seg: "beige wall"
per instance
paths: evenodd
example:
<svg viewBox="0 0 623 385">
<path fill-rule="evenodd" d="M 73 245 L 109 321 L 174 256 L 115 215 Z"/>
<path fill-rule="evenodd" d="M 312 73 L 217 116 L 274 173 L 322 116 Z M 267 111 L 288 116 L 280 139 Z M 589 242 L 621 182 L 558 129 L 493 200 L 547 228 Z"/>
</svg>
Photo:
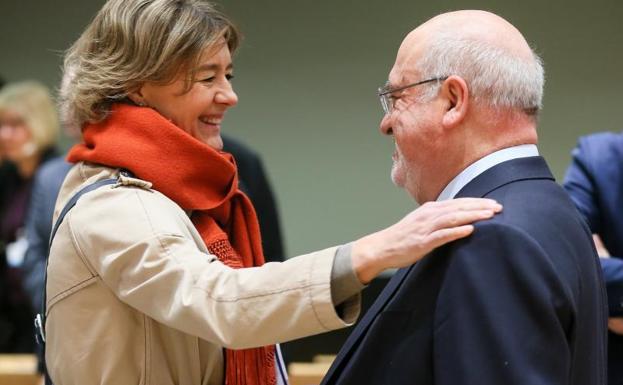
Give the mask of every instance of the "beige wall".
<svg viewBox="0 0 623 385">
<path fill-rule="evenodd" d="M 291 254 L 346 241 L 397 220 L 415 205 L 389 181 L 392 142 L 376 131 L 382 113 L 375 93 L 376 87 L 384 82 L 401 39 L 413 26 L 442 11 L 463 8 L 488 9 L 503 15 L 520 29 L 545 60 L 547 78 L 544 108 L 540 125 L 541 149 L 558 178 L 562 177 L 577 136 L 595 131 L 623 129 L 619 116 L 621 98 L 619 90 L 623 82 L 623 1 L 550 1 L 546 0 L 504 1 L 476 1 L 268 0 L 221 0 L 224 10 L 238 22 L 246 38 L 235 60 L 236 73 L 235 85 L 241 104 L 229 113 L 223 129 L 247 142 L 262 154 L 279 198 L 288 249 Z M 53 87 L 58 81 L 59 55 L 80 32 L 103 2 L 94 0 L 18 1 L 2 0 L 0 6 L 3 21 L 0 25 L 0 72 L 8 81 L 35 77 Z"/>
</svg>

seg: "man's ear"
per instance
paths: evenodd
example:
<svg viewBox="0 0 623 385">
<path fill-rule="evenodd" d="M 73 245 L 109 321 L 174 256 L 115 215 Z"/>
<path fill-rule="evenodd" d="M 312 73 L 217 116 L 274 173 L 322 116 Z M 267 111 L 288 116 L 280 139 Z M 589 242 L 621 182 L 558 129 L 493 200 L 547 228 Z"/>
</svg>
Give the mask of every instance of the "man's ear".
<svg viewBox="0 0 623 385">
<path fill-rule="evenodd" d="M 447 101 L 446 110 L 443 116 L 442 121 L 443 126 L 449 128 L 454 128 L 464 121 L 468 111 L 469 105 L 469 90 L 464 79 L 458 76 L 454 75 L 447 78 L 443 83 L 440 93 Z"/>
</svg>

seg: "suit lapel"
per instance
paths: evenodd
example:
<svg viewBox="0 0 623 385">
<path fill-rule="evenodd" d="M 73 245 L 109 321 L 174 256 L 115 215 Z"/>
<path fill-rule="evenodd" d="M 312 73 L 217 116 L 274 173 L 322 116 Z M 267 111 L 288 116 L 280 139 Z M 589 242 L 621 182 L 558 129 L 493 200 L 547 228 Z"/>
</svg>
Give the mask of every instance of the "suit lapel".
<svg viewBox="0 0 623 385">
<path fill-rule="evenodd" d="M 322 384 L 329 383 L 334 374 L 341 372 L 343 365 L 347 363 L 351 352 L 366 332 L 372 322 L 393 296 L 405 278 L 414 266 L 414 265 L 397 270 L 387 285 L 361 320 L 357 324 L 355 328 L 349 336 L 347 340 L 340 350 L 333 364 L 324 378 Z"/>
</svg>

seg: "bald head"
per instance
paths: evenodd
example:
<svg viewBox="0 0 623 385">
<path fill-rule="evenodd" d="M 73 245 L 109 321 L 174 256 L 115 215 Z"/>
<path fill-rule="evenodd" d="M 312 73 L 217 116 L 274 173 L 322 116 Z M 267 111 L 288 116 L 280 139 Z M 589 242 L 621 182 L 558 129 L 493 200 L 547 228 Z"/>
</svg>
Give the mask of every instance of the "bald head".
<svg viewBox="0 0 623 385">
<path fill-rule="evenodd" d="M 484 102 L 494 107 L 503 107 L 525 112 L 533 116 L 541 107 L 544 79 L 542 64 L 539 58 L 535 55 L 523 36 L 514 26 L 501 17 L 486 11 L 465 10 L 442 14 L 427 21 L 408 34 L 401 45 L 393 72 L 399 72 L 403 78 L 411 76 L 427 78 L 457 75 L 465 79 L 469 86 L 471 94 L 477 102 Z M 435 93 L 435 89 L 430 87 L 429 94 Z"/>
<path fill-rule="evenodd" d="M 523 36 L 513 25 L 501 17 L 490 12 L 475 10 L 463 10 L 439 15 L 424 23 L 409 34 L 405 40 L 407 42 L 418 37 L 443 36 L 448 38 L 452 37 L 475 41 L 503 50 L 514 56 L 532 61 L 533 53 Z"/>
</svg>

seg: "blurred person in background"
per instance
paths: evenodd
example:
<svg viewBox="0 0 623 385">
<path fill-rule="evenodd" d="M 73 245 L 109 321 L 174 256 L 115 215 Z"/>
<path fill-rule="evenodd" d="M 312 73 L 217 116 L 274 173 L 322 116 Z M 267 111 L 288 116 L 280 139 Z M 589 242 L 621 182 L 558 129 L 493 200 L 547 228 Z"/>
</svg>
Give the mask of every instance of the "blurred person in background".
<svg viewBox="0 0 623 385">
<path fill-rule="evenodd" d="M 602 271 L 606 286 L 608 302 L 608 385 L 623 385 L 623 210 L 623 133 L 604 132 L 580 137 L 577 146 L 572 152 L 572 162 L 567 171 L 563 185 L 578 209 L 586 220 L 595 238 L 596 247 L 599 253 Z"/>
<path fill-rule="evenodd" d="M 27 244 L 24 234 L 24 225 L 30 198 L 33 177 L 37 169 L 56 154 L 54 148 L 59 128 L 58 116 L 50 93 L 46 87 L 33 81 L 8 84 L 0 92 L 0 153 L 2 153 L 4 170 L 0 187 L 0 352 L 11 353 L 34 352 L 33 327 L 33 311 L 23 286 L 22 266 Z"/>
</svg>

